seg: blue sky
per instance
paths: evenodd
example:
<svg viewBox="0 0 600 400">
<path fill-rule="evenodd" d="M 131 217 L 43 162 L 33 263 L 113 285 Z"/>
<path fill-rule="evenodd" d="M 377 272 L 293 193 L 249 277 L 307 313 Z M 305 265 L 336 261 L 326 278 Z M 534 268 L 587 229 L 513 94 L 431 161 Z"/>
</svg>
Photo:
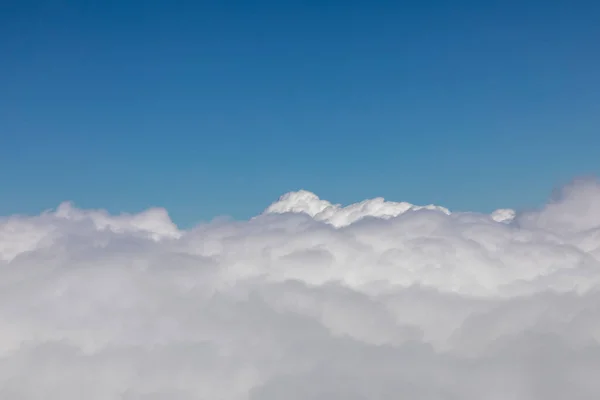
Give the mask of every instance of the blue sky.
<svg viewBox="0 0 600 400">
<path fill-rule="evenodd" d="M 7 2 L 0 9 L 0 85 L 0 214 L 36 213 L 70 199 L 80 206 L 132 212 L 151 206 L 165 206 L 176 222 L 184 226 L 222 214 L 244 219 L 259 212 L 284 192 L 304 188 L 334 202 L 348 203 L 378 196 L 417 203 L 437 203 L 453 209 L 487 211 L 500 207 L 529 207 L 541 203 L 555 186 L 577 175 L 600 174 L 600 3 L 591 1 L 439 1 L 424 2 L 308 1 L 139 2 L 135 1 Z"/>
</svg>

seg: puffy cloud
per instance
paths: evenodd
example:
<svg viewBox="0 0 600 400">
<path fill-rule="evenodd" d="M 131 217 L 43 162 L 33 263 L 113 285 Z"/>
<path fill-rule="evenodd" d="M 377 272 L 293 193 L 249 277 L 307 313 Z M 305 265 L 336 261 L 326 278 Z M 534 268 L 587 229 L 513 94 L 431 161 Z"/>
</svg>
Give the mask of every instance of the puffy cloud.
<svg viewBox="0 0 600 400">
<path fill-rule="evenodd" d="M 492 219 L 498 222 L 512 222 L 516 216 L 516 212 L 514 210 L 510 209 L 499 209 L 494 211 L 491 215 Z"/>
<path fill-rule="evenodd" d="M 421 207 L 375 199 L 344 207 L 332 204 L 307 191 L 287 194 L 250 221 L 215 221 L 186 231 L 177 229 L 163 209 L 154 209 L 135 215 L 113 215 L 101 210 L 81 210 L 68 203 L 38 216 L 12 216 L 0 219 L 0 397 L 4 399 L 398 399 L 597 399 L 600 394 L 600 307 L 600 183 L 590 178 L 567 185 L 542 209 L 519 214 L 505 209 L 490 214 L 458 213 L 436 206 Z"/>
<path fill-rule="evenodd" d="M 133 215 L 125 214 L 114 216 L 103 210 L 80 210 L 76 208 L 69 202 L 64 202 L 54 212 L 46 212 L 37 217 L 21 216 L 13 216 L 6 218 L 0 218 L 0 259 L 10 260 L 20 254 L 53 245 L 57 238 L 69 233 L 91 235 L 106 231 L 117 233 L 128 233 L 133 237 L 138 236 L 150 238 L 156 241 L 167 238 L 177 239 L 182 235 L 176 226 L 170 219 L 166 210 L 158 208 L 149 209 L 141 213 Z"/>
<path fill-rule="evenodd" d="M 309 215 L 317 221 L 323 221 L 338 227 L 346 226 L 366 217 L 371 217 L 387 219 L 397 216 L 411 210 L 417 210 L 424 209 L 440 211 L 449 215 L 449 210 L 443 207 L 432 205 L 422 206 L 418 206 L 405 202 L 393 202 L 385 201 L 382 197 L 371 199 L 344 207 L 338 204 L 333 204 L 325 200 L 320 199 L 316 194 L 303 190 L 296 192 L 291 192 L 281 196 L 279 200 L 266 209 L 264 213 L 304 213 Z"/>
<path fill-rule="evenodd" d="M 545 229 L 563 234 L 571 234 L 585 231 L 598 229 L 600 225 L 600 181 L 590 178 L 585 179 L 578 179 L 563 187 L 555 192 L 550 202 L 540 210 L 524 213 L 519 218 L 519 222 L 521 226 Z"/>
</svg>

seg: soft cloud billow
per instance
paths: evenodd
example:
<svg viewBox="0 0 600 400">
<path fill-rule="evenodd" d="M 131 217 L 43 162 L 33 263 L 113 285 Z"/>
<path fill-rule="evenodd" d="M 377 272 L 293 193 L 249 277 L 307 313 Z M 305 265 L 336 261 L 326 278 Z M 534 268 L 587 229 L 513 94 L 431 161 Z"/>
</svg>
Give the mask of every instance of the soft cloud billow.
<svg viewBox="0 0 600 400">
<path fill-rule="evenodd" d="M 600 208 L 600 183 L 593 179 L 572 181 L 540 209 L 521 213 L 506 208 L 490 214 L 454 212 L 442 207 L 390 202 L 378 198 L 343 207 L 304 191 L 286 194 L 250 221 L 217 221 L 181 231 L 161 208 L 133 215 L 112 215 L 102 210 L 81 210 L 68 203 L 38 216 L 11 216 L 0 219 L 0 399 L 155 399 L 440 399 L 481 400 L 596 399 L 600 397 Z"/>
</svg>

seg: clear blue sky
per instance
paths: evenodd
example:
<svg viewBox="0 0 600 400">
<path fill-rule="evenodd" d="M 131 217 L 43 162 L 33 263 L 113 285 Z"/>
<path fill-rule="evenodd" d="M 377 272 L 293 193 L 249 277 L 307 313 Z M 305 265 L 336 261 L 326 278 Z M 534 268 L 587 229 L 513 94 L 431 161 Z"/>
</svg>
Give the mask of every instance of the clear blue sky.
<svg viewBox="0 0 600 400">
<path fill-rule="evenodd" d="M 0 214 L 37 212 L 71 199 L 80 207 L 100 207 L 115 211 L 137 211 L 152 205 L 167 207 L 175 221 L 183 226 L 224 213 L 241 219 L 254 215 L 286 191 L 305 188 L 335 202 L 347 203 L 377 196 L 417 203 L 436 203 L 455 209 L 488 211 L 498 207 L 528 207 L 542 202 L 553 186 L 579 174 L 600 174 L 600 2 L 596 1 L 282 1 L 8 1 L 0 5 Z"/>
</svg>

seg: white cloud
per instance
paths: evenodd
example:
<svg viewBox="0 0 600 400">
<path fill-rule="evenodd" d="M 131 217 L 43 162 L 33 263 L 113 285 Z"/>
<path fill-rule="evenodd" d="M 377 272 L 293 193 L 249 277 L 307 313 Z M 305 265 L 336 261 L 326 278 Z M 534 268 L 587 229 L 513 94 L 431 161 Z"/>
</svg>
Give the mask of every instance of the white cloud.
<svg viewBox="0 0 600 400">
<path fill-rule="evenodd" d="M 113 215 L 101 210 L 81 210 L 68 203 L 39 216 L 13 216 L 0 219 L 0 399 L 379 399 L 597 399 L 600 394 L 597 372 L 600 367 L 600 183 L 590 179 L 573 182 L 541 210 L 517 214 L 507 209 L 490 214 L 454 213 L 440 207 L 421 207 L 375 199 L 344 207 L 332 204 L 307 191 L 287 194 L 251 221 L 217 221 L 183 232 L 172 223 L 164 209 L 154 209 L 135 215 Z"/>
<path fill-rule="evenodd" d="M 325 200 L 320 199 L 316 194 L 301 189 L 300 191 L 287 193 L 265 210 L 265 213 L 304 213 L 309 215 L 318 221 L 323 221 L 337 227 L 347 226 L 365 217 L 371 217 L 387 219 L 395 217 L 408 211 L 414 211 L 422 209 L 435 210 L 448 214 L 449 210 L 443 207 L 432 205 L 422 206 L 418 206 L 405 202 L 392 202 L 386 201 L 382 198 L 375 198 L 344 207 L 338 204 L 333 204 Z"/>
<path fill-rule="evenodd" d="M 585 231 L 598 229 L 600 225 L 600 181 L 589 178 L 575 180 L 569 184 L 561 188 L 554 195 L 550 202 L 540 210 L 522 214 L 519 218 L 520 225 L 526 228 L 531 227 L 545 229 L 563 234 L 571 234 Z"/>
</svg>

